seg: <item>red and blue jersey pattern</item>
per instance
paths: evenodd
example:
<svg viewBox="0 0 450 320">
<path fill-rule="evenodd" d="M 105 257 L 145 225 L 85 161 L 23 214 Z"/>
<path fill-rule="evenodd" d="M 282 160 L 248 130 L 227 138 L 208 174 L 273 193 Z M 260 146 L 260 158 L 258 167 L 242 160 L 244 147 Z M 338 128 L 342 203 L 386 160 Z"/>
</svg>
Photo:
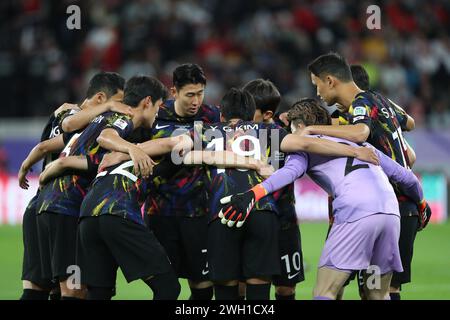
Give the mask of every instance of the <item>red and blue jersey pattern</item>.
<svg viewBox="0 0 450 320">
<path fill-rule="evenodd" d="M 74 134 L 64 148 L 59 157 L 72 156 L 84 156 L 87 158 L 90 170 L 86 172 L 71 172 L 63 176 L 54 179 L 50 181 L 45 185 L 40 193 L 38 207 L 38 213 L 45 211 L 73 216 L 79 216 L 79 211 L 81 203 L 91 182 L 95 176 L 97 167 L 107 150 L 101 148 L 97 142 L 97 138 L 104 129 L 111 128 L 117 131 L 122 138 L 126 138 L 133 130 L 133 124 L 130 117 L 120 114 L 111 112 L 107 112 L 97 117 L 80 133 Z"/>
<path fill-rule="evenodd" d="M 167 216 L 174 216 L 172 215 L 192 217 L 203 216 L 205 213 L 206 194 L 204 188 L 204 170 L 201 166 L 193 167 L 174 164 L 169 154 L 161 158 L 155 167 L 152 177 L 152 183 L 153 187 L 145 203 L 144 211 L 150 215 L 156 214 Z M 174 100 L 167 100 L 160 108 L 154 124 L 151 131 L 151 139 L 163 138 L 183 134 L 193 129 L 195 123 L 210 124 L 220 121 L 220 112 L 218 108 L 214 106 L 203 104 L 196 115 L 192 117 L 181 117 L 176 114 L 175 109 Z"/>
</svg>

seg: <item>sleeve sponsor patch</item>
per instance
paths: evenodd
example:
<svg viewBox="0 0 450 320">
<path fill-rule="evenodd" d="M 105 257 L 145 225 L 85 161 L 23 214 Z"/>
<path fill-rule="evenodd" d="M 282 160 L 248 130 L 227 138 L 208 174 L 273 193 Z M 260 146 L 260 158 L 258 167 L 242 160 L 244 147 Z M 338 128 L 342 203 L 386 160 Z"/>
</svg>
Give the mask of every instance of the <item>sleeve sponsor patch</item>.
<svg viewBox="0 0 450 320">
<path fill-rule="evenodd" d="M 124 130 L 128 125 L 128 124 L 125 120 L 121 119 L 117 119 L 113 124 L 113 126 L 120 128 L 122 130 Z"/>
<path fill-rule="evenodd" d="M 364 107 L 356 107 L 353 111 L 353 116 L 363 116 L 367 114 L 366 108 Z"/>
<path fill-rule="evenodd" d="M 364 118 L 364 116 L 358 116 L 353 118 L 353 123 L 357 121 L 365 119 Z"/>
</svg>

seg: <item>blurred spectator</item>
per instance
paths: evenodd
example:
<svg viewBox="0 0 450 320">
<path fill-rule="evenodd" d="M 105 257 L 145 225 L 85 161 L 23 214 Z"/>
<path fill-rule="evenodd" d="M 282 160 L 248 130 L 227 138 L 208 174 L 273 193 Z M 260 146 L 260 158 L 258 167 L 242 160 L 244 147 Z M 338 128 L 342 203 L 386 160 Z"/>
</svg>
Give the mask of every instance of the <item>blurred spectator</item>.
<svg viewBox="0 0 450 320">
<path fill-rule="evenodd" d="M 176 64 L 190 61 L 202 64 L 208 76 L 207 103 L 218 103 L 225 90 L 232 86 L 239 86 L 256 77 L 268 78 L 278 86 L 287 104 L 303 96 L 315 94 L 306 69 L 307 63 L 318 55 L 332 50 L 342 52 L 351 63 L 362 63 L 369 71 L 372 88 L 382 91 L 418 118 L 417 125 L 449 126 L 450 101 L 447 97 L 450 80 L 450 2 L 443 0 L 417 1 L 397 0 L 376 2 L 381 6 L 381 30 L 367 30 L 366 25 L 368 1 L 312 0 L 305 1 L 293 0 L 246 0 L 141 0 L 125 1 L 117 0 L 95 1 L 6 0 L 0 2 L 0 86 L 5 107 L 0 109 L 0 117 L 44 116 L 64 101 L 80 102 L 86 82 L 93 73 L 100 69 L 118 71 L 128 78 L 135 74 L 145 74 L 157 76 L 167 85 L 171 85 L 171 73 Z M 71 3 L 81 7 L 81 30 L 67 30 L 66 25 L 66 9 Z"/>
</svg>

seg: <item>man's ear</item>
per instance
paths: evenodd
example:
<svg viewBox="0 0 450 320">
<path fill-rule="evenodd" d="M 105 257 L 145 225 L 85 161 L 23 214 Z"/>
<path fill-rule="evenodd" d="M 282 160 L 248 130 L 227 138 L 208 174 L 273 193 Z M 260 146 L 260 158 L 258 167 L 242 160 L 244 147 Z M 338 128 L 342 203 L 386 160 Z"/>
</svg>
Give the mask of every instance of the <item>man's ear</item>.
<svg viewBox="0 0 450 320">
<path fill-rule="evenodd" d="M 106 94 L 102 91 L 97 93 L 96 92 L 95 99 L 96 103 L 99 104 L 105 103 L 108 99 Z"/>
<path fill-rule="evenodd" d="M 273 112 L 271 110 L 267 110 L 269 111 L 264 112 L 263 117 L 264 121 L 265 121 L 269 120 L 273 118 Z"/>
<path fill-rule="evenodd" d="M 337 79 L 335 77 L 328 75 L 326 78 L 326 82 L 329 88 L 331 88 L 335 87 L 337 83 Z"/>
<path fill-rule="evenodd" d="M 221 112 L 220 114 L 220 122 L 226 122 L 225 118 L 223 116 Z"/>
<path fill-rule="evenodd" d="M 144 98 L 144 110 L 145 108 L 149 108 L 153 107 L 153 103 L 151 98 L 152 97 L 148 96 Z"/>
<path fill-rule="evenodd" d="M 176 97 L 178 93 L 178 92 L 175 86 L 174 86 L 170 88 L 170 93 L 172 97 L 176 98 Z"/>
</svg>

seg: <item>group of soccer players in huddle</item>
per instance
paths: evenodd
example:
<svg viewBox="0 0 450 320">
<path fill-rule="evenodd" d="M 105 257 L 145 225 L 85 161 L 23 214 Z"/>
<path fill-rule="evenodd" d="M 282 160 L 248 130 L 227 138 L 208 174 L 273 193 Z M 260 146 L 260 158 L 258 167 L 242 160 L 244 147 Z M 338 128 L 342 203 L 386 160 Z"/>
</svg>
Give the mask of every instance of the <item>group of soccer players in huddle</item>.
<svg viewBox="0 0 450 320">
<path fill-rule="evenodd" d="M 23 300 L 72 299 L 108 300 L 114 296 L 117 270 L 119 266 L 128 282 L 141 279 L 152 289 L 154 299 L 177 299 L 180 292 L 179 278 L 187 278 L 193 300 L 269 300 L 271 284 L 275 286 L 276 299 L 293 301 L 297 284 L 304 280 L 303 258 L 294 198 L 294 181 L 306 173 L 330 196 L 330 227 L 319 263 L 313 299 L 341 299 L 345 285 L 357 274 L 362 299 L 400 299 L 401 285 L 409 282 L 413 247 L 416 232 L 424 228 L 430 219 L 431 211 L 424 198 L 420 183 L 410 169 L 415 159 L 414 152 L 402 136 L 402 131 L 414 129 L 414 121 L 397 105 L 380 94 L 369 89 L 367 75 L 359 65 L 350 67 L 344 58 L 334 52 L 318 57 L 307 66 L 313 83 L 317 88 L 317 95 L 329 105 L 337 105 L 337 111 L 332 114 L 314 98 L 302 98 L 283 113 L 278 110 L 282 96 L 270 80 L 257 79 L 227 92 L 218 107 L 203 103 L 207 80 L 200 66 L 193 64 L 182 64 L 173 71 L 173 86 L 169 90 L 155 77 L 135 76 L 126 81 L 117 73 L 101 72 L 91 78 L 84 102 L 79 105 L 65 103 L 52 114 L 41 136 L 41 142 L 32 149 L 20 168 L 19 181 L 21 188 L 29 188 L 27 174 L 35 163 L 44 159 L 38 192 L 28 205 L 23 217 Z M 379 281 L 369 285 L 367 268 L 377 266 Z M 76 282 L 72 275 L 78 272 L 80 276 Z"/>
</svg>

